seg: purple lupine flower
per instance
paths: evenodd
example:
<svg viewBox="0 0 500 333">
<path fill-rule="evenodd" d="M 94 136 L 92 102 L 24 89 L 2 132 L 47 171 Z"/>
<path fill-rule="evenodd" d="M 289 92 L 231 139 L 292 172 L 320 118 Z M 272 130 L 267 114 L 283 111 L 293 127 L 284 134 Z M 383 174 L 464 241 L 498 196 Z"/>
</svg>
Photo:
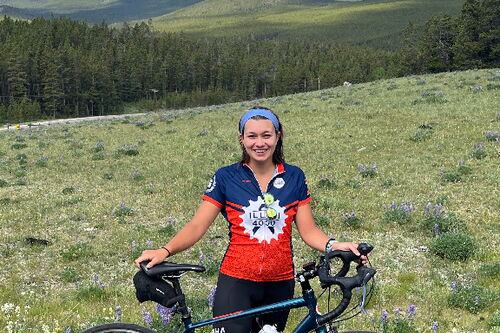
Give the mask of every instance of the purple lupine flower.
<svg viewBox="0 0 500 333">
<path fill-rule="evenodd" d="M 442 205 L 440 204 L 436 204 L 434 208 L 434 215 L 438 215 L 439 214 L 442 207 Z"/>
<path fill-rule="evenodd" d="M 202 251 L 199 257 L 199 264 L 201 265 L 203 263 L 205 256 L 203 252 Z"/>
<path fill-rule="evenodd" d="M 122 314 L 122 310 L 121 306 L 117 306 L 115 310 L 115 322 L 120 322 L 121 320 Z"/>
<path fill-rule="evenodd" d="M 94 274 L 92 278 L 95 283 L 98 283 L 99 281 L 99 275 L 98 274 Z"/>
<path fill-rule="evenodd" d="M 141 311 L 144 322 L 149 326 L 152 326 L 153 322 L 153 319 L 151 314 L 144 308 L 143 307 Z"/>
<path fill-rule="evenodd" d="M 377 169 L 377 165 L 375 161 L 372 168 L 373 171 L 376 171 Z"/>
<path fill-rule="evenodd" d="M 175 225 L 175 221 L 176 222 L 174 218 L 172 216 L 168 216 L 168 224 L 173 225 Z"/>
<path fill-rule="evenodd" d="M 432 333 L 438 333 L 438 329 L 439 325 L 438 322 L 433 322 L 431 327 Z"/>
<path fill-rule="evenodd" d="M 66 328 L 65 333 L 71 333 L 72 331 L 71 327 L 67 327 L 69 328 Z"/>
<path fill-rule="evenodd" d="M 353 210 L 350 216 L 352 217 L 355 217 L 355 213 Z"/>
<path fill-rule="evenodd" d="M 395 208 L 396 210 L 396 207 L 395 202 L 392 202 L 390 206 L 390 208 L 394 210 Z"/>
<path fill-rule="evenodd" d="M 389 319 L 389 315 L 387 310 L 383 309 L 385 310 L 382 311 L 381 318 L 382 323 L 387 323 Z"/>
<path fill-rule="evenodd" d="M 161 319 L 163 324 L 166 325 L 170 322 L 173 312 L 173 308 L 168 308 L 162 305 L 157 303 L 156 306 L 156 310 Z"/>
<path fill-rule="evenodd" d="M 457 284 L 454 282 L 453 281 L 450 285 L 451 290 L 452 292 L 456 292 L 457 290 Z"/>
<path fill-rule="evenodd" d="M 416 305 L 412 304 L 410 305 L 409 306 L 407 311 L 408 313 L 408 319 L 412 320 L 416 315 L 417 308 Z"/>
<path fill-rule="evenodd" d="M 126 205 L 124 203 L 120 203 L 119 206 L 120 209 L 126 209 Z"/>
<path fill-rule="evenodd" d="M 430 210 L 432 206 L 431 202 L 428 202 L 426 206 L 425 211 L 426 216 L 429 216 L 430 214 Z"/>
<path fill-rule="evenodd" d="M 398 317 L 401 311 L 399 308 L 395 308 L 393 311 L 395 317 Z"/>
<path fill-rule="evenodd" d="M 435 236 L 438 236 L 440 233 L 440 229 L 438 224 L 436 223 L 434 226 L 434 230 Z"/>
<path fill-rule="evenodd" d="M 138 177 L 139 177 L 139 171 L 138 169 L 134 169 L 133 173 L 132 174 L 132 178 L 134 178 L 134 179 Z"/>
<path fill-rule="evenodd" d="M 474 302 L 476 306 L 477 305 L 479 304 L 479 296 L 475 296 L 474 298 Z"/>
<path fill-rule="evenodd" d="M 136 249 L 137 245 L 135 241 L 132 241 L 132 245 L 131 243 L 132 247 L 132 249 Z"/>
<path fill-rule="evenodd" d="M 213 308 L 215 296 L 217 287 L 214 287 L 210 292 L 207 299 L 209 307 L 212 308 Z"/>
</svg>

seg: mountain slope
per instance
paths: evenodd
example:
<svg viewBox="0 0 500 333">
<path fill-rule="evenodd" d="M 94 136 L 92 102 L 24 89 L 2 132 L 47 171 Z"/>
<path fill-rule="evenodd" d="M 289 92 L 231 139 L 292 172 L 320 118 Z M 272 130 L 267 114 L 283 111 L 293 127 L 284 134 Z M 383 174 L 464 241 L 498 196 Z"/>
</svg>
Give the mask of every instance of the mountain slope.
<svg viewBox="0 0 500 333">
<path fill-rule="evenodd" d="M 99 23 L 103 21 L 111 23 L 134 20 L 145 19 L 166 14 L 174 11 L 180 8 L 194 4 L 201 0 L 149 0 L 145 1 L 127 0 L 89 0 L 85 1 L 69 0 L 44 0 L 40 1 L 30 0 L 4 0 L 1 4 L 8 6 L 10 11 L 20 14 L 11 16 L 25 17 L 42 16 L 49 17 L 63 15 L 78 20 L 84 20 L 93 23 Z"/>
<path fill-rule="evenodd" d="M 251 34 L 258 38 L 278 37 L 284 39 L 295 39 L 342 42 L 346 43 L 365 44 L 379 48 L 394 49 L 400 34 L 408 22 L 412 22 L 418 27 L 422 27 L 431 16 L 443 13 L 454 15 L 458 14 L 464 1 L 448 0 L 437 1 L 431 0 L 377 0 L 355 1 L 327 1 L 273 0 L 267 1 L 247 0 L 207 0 L 152 20 L 158 29 L 166 31 L 181 31 L 195 37 L 219 37 L 235 35 L 246 36 Z"/>
</svg>

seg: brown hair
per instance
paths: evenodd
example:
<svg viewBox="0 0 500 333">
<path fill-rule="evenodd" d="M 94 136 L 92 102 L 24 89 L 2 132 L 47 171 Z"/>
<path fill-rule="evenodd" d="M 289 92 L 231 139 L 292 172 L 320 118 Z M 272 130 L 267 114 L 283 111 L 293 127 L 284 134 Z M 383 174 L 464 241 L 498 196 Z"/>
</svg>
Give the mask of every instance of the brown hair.
<svg viewBox="0 0 500 333">
<path fill-rule="evenodd" d="M 280 133 L 280 136 L 276 145 L 276 147 L 272 157 L 274 164 L 278 164 L 285 163 L 285 160 L 283 152 L 283 140 L 284 132 L 283 127 L 278 117 L 271 109 L 259 106 L 255 106 L 248 110 L 259 109 L 263 109 L 267 110 L 271 112 L 275 115 L 278 120 L 279 127 L 276 131 L 277 134 Z M 242 149 L 242 156 L 240 162 L 241 164 L 250 162 L 250 157 L 246 151 L 241 141 L 240 140 L 240 145 Z M 251 118 L 250 119 L 260 120 L 263 119 L 269 119 L 258 115 Z M 238 124 L 238 132 L 240 126 L 241 118 Z M 242 136 L 244 133 L 244 127 L 241 132 Z"/>
</svg>

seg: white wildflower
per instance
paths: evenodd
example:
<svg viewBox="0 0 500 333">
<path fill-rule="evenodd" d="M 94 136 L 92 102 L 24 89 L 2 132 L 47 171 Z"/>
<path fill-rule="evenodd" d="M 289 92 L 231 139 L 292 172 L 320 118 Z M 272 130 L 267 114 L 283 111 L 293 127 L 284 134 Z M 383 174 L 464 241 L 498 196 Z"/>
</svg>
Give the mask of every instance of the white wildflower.
<svg viewBox="0 0 500 333">
<path fill-rule="evenodd" d="M 1 308 L 2 312 L 7 313 L 14 309 L 14 304 L 10 303 L 7 303 L 3 304 Z"/>
</svg>

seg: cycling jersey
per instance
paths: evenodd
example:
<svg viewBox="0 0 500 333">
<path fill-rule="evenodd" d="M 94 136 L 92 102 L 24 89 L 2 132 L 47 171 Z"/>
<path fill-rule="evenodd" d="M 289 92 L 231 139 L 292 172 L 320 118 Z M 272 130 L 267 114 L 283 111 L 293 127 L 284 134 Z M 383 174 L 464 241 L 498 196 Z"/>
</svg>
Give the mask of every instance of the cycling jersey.
<svg viewBox="0 0 500 333">
<path fill-rule="evenodd" d="M 275 173 L 268 185 L 266 193 L 270 193 L 275 198 L 271 204 L 264 202 L 264 195 L 253 172 L 247 164 L 236 163 L 218 170 L 212 178 L 202 198 L 221 208 L 221 212 L 228 222 L 230 242 L 221 265 L 220 272 L 236 278 L 260 282 L 293 279 L 293 267 L 291 238 L 292 224 L 299 206 L 309 203 L 311 199 L 304 174 L 300 168 L 287 164 L 279 164 L 276 168 Z M 276 218 L 268 218 L 267 208 L 272 208 L 276 213 Z"/>
</svg>

